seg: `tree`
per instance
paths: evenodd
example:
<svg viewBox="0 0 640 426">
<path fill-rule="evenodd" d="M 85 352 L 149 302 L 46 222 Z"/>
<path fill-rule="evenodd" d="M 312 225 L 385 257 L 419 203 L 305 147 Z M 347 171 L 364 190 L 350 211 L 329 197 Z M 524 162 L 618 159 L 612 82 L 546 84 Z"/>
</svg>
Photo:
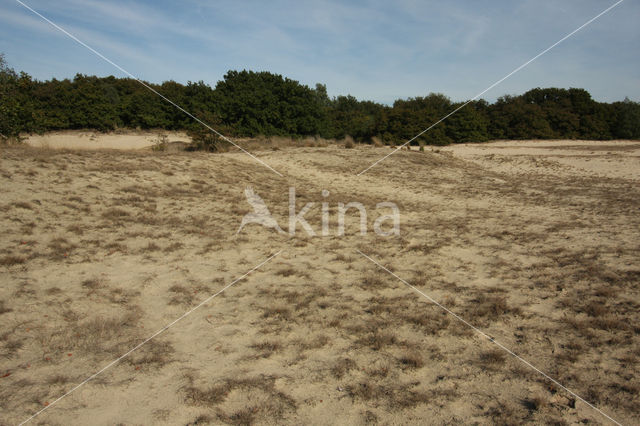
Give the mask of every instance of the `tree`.
<svg viewBox="0 0 640 426">
<path fill-rule="evenodd" d="M 217 83 L 215 90 L 215 109 L 224 123 L 234 128 L 238 134 L 247 136 L 266 135 L 314 135 L 320 133 L 326 126 L 326 111 L 322 107 L 321 99 L 316 91 L 296 81 L 268 72 L 230 71 L 224 76 L 224 80 Z"/>
<path fill-rule="evenodd" d="M 454 109 L 450 99 L 443 94 L 432 93 L 427 96 L 395 101 L 391 110 L 388 114 L 387 138 L 392 137 L 398 142 L 403 143 L 407 142 L 426 129 L 431 128 L 411 143 L 415 145 L 421 140 L 430 145 L 445 145 L 451 143 L 452 139 L 447 133 L 447 122 L 444 121 L 432 126 Z"/>
<path fill-rule="evenodd" d="M 428 130 L 414 141 L 438 145 L 466 142 L 479 142 L 491 139 L 510 139 L 587 138 L 591 139 L 640 138 L 640 104 L 627 99 L 612 104 L 595 102 L 585 89 L 535 88 L 519 96 L 503 96 L 491 105 L 483 100 L 471 102 L 442 122 L 437 122 L 463 104 L 455 104 L 443 94 L 432 93 L 427 96 L 396 100 L 392 107 L 369 101 L 361 101 L 350 95 L 329 99 L 325 85 L 318 83 L 314 89 L 275 73 L 244 71 L 230 71 L 213 88 L 201 81 L 182 84 L 171 80 L 160 84 L 144 83 L 223 134 L 245 136 L 268 135 L 297 136 L 316 135 L 339 138 L 349 135 L 361 142 L 371 141 L 376 135 L 388 143 L 403 143 Z M 155 128 L 192 131 L 202 149 L 215 150 L 224 148 L 222 142 L 192 118 L 130 78 L 100 77 L 77 74 L 73 79 L 37 81 L 24 72 L 16 73 L 0 53 L 0 133 L 10 138 L 25 132 L 88 128 L 106 131 L 119 127 L 138 128 Z"/>
<path fill-rule="evenodd" d="M 369 101 L 359 101 L 351 95 L 339 96 L 332 101 L 330 109 L 329 116 L 333 126 L 333 136 L 337 138 L 344 138 L 347 134 L 360 142 L 369 141 L 375 136 L 381 133 L 380 124 L 384 108 L 382 105 Z"/>
<path fill-rule="evenodd" d="M 0 133 L 4 138 L 17 137 L 22 129 L 22 120 L 21 118 L 23 114 L 19 91 L 18 76 L 14 70 L 7 65 L 4 54 L 0 54 Z"/>
<path fill-rule="evenodd" d="M 545 111 L 538 103 L 530 101 L 526 101 L 523 96 L 503 96 L 497 100 L 497 102 L 489 108 L 489 115 L 491 122 L 489 126 L 490 137 L 493 139 L 549 139 L 554 137 L 554 133 L 546 117 Z"/>
<path fill-rule="evenodd" d="M 487 111 L 488 105 L 486 101 L 475 101 L 468 104 L 447 119 L 447 134 L 454 143 L 477 142 L 483 142 L 489 140 L 488 127 L 489 121 Z M 460 105 L 453 105 L 456 108 Z"/>
<path fill-rule="evenodd" d="M 612 133 L 614 137 L 624 139 L 640 139 L 640 104 L 632 101 L 628 97 L 622 102 L 617 102 L 612 105 L 615 114 L 612 124 Z"/>
</svg>

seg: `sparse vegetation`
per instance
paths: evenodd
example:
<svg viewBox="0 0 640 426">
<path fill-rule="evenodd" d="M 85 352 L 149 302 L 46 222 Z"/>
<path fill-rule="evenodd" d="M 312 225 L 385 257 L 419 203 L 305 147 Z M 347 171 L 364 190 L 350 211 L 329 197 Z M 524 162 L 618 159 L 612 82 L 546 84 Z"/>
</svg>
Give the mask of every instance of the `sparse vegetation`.
<svg viewBox="0 0 640 426">
<path fill-rule="evenodd" d="M 167 135 L 163 134 L 162 134 L 153 142 L 152 149 L 153 151 L 162 152 L 166 151 L 168 146 L 169 142 Z"/>
<path fill-rule="evenodd" d="M 0 265 L 5 266 L 11 266 L 25 263 L 26 259 L 21 256 L 8 255 L 0 257 Z"/>
<path fill-rule="evenodd" d="M 57 425 L 95 417 L 116 401 L 137 401 L 111 414 L 113 423 L 145 418 L 151 423 L 184 424 L 293 423 L 336 422 L 392 424 L 398 422 L 536 424 L 602 423 L 602 417 L 362 256 L 358 249 L 626 425 L 635 423 L 640 374 L 638 241 L 640 194 L 634 180 L 617 176 L 597 177 L 569 164 L 607 163 L 614 174 L 637 161 L 633 143 L 598 144 L 574 141 L 558 147 L 525 146 L 541 155 L 499 144 L 450 148 L 420 153 L 401 150 L 385 161 L 400 174 L 376 167 L 365 174 L 367 185 L 354 185 L 353 172 L 378 159 L 381 151 L 357 144 L 351 151 L 338 144 L 316 149 L 323 140 L 279 141 L 280 151 L 270 151 L 272 136 L 266 136 L 260 155 L 288 176 L 282 179 L 247 157 L 186 152 L 83 151 L 3 147 L 0 174 L 6 194 L 0 208 L 3 233 L 0 248 L 0 424 L 17 424 L 203 302 L 196 310 L 101 373 L 61 409 L 44 411 L 37 420 Z M 292 238 L 256 226 L 249 232 L 235 236 L 241 217 L 250 210 L 242 192 L 251 184 L 279 222 L 287 215 L 288 188 L 294 180 L 301 188 L 299 202 L 317 202 L 324 188 L 331 189 L 330 204 L 358 200 L 369 208 L 386 199 L 397 201 L 402 213 L 401 238 L 382 238 L 374 234 Z M 283 253 L 211 299 L 207 299 L 284 246 Z M 317 231 L 321 222 L 311 212 L 306 216 Z M 298 141 L 310 147 L 291 149 Z"/>
<path fill-rule="evenodd" d="M 499 368 L 505 363 L 506 359 L 506 355 L 504 351 L 500 349 L 492 349 L 481 353 L 479 359 L 482 366 L 486 368 L 491 369 Z"/>
</svg>

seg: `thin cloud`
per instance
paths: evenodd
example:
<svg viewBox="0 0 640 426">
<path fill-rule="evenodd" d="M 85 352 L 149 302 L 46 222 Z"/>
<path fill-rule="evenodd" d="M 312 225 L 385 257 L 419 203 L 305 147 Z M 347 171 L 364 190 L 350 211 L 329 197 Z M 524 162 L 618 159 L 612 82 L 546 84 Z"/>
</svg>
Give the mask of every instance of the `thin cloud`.
<svg viewBox="0 0 640 426">
<path fill-rule="evenodd" d="M 155 60 L 128 43 L 118 41 L 103 35 L 99 32 L 75 25 L 65 24 L 64 28 L 99 50 L 103 50 L 111 55 L 133 59 L 150 63 Z M 5 25 L 26 29 L 43 37 L 48 37 L 55 36 L 59 41 L 61 46 L 73 44 L 67 37 L 49 24 L 39 18 L 35 17 L 27 11 L 14 11 L 5 9 L 0 17 L 0 21 L 4 21 Z"/>
<path fill-rule="evenodd" d="M 66 0 L 55 2 L 33 0 L 30 4 L 99 49 L 124 61 L 129 69 L 143 78 L 156 82 L 171 79 L 183 82 L 201 79 L 213 85 L 230 69 L 266 70 L 282 74 L 312 86 L 317 82 L 326 83 L 330 95 L 352 94 L 359 98 L 389 103 L 398 98 L 442 92 L 457 100 L 465 100 L 490 82 L 567 32 L 603 7 L 602 0 L 568 0 L 564 2 L 538 0 L 482 2 L 462 1 L 451 2 L 406 0 L 396 2 L 370 1 L 291 1 L 255 2 L 185 0 L 181 2 Z M 562 82 L 589 90 L 599 100 L 618 100 L 627 95 L 639 99 L 640 89 L 636 85 L 640 60 L 635 53 L 640 37 L 635 17 L 640 16 L 640 6 L 633 2 L 626 2 L 557 50 L 558 57 L 549 54 L 541 63 L 487 94 L 489 101 L 505 93 L 520 93 L 533 87 L 543 87 Z M 51 37 L 51 28 L 24 16 L 18 7 L 2 6 L 0 48 L 14 67 L 44 78 L 59 74 L 61 69 L 54 65 L 60 54 L 71 61 L 78 60 L 76 72 L 114 73 L 103 66 L 88 67 L 89 59 L 72 58 L 66 53 L 59 37 Z M 38 64 L 49 57 L 53 67 L 44 69 Z M 40 58 L 39 62 L 25 59 L 27 53 Z M 562 56 L 569 64 L 561 66 Z"/>
</svg>

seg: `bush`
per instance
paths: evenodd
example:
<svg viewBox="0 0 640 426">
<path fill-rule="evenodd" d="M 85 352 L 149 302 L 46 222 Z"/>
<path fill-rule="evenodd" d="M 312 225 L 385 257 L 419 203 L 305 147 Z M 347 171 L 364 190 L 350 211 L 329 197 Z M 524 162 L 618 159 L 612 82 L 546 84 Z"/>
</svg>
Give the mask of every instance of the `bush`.
<svg viewBox="0 0 640 426">
<path fill-rule="evenodd" d="M 212 132 L 208 129 L 202 129 L 200 130 L 192 130 L 188 132 L 187 131 L 188 135 L 191 139 L 191 143 L 188 150 L 193 151 L 204 151 L 213 152 L 218 151 L 218 146 L 220 143 L 221 138 L 216 134 Z"/>
<path fill-rule="evenodd" d="M 346 135 L 344 139 L 344 147 L 348 149 L 351 149 L 355 147 L 355 145 L 354 141 L 352 137 L 348 135 Z"/>
<path fill-rule="evenodd" d="M 6 142 L 13 138 L 18 136 L 22 129 L 21 115 L 24 115 L 23 106 L 20 101 L 19 84 L 19 78 L 15 71 L 8 66 L 2 54 L 0 54 L 0 141 Z"/>
<path fill-rule="evenodd" d="M 165 134 L 161 135 L 153 141 L 152 150 L 162 152 L 166 151 L 168 144 L 168 138 Z"/>
<path fill-rule="evenodd" d="M 445 95 L 437 94 L 397 100 L 390 106 L 357 99 L 349 95 L 329 99 L 325 85 L 319 84 L 313 89 L 296 81 L 269 72 L 229 71 L 214 89 L 203 82 L 183 84 L 171 81 L 160 84 L 144 83 L 181 106 L 224 135 L 235 136 L 278 136 L 290 138 L 314 135 L 341 140 L 346 148 L 354 148 L 354 141 L 395 146 L 411 139 L 463 104 L 453 102 Z M 71 129 L 92 129 L 107 131 L 119 128 L 142 129 L 184 130 L 193 129 L 191 150 L 221 151 L 229 147 L 228 143 L 152 93 L 132 78 L 100 77 L 78 74 L 72 79 L 42 81 L 34 80 L 26 73 L 13 71 L 0 52 L 0 141 L 16 139 L 21 133 Z M 490 139 L 611 138 L 640 139 L 640 103 L 629 100 L 610 104 L 597 102 L 583 89 L 536 88 L 518 96 L 503 96 L 491 104 L 483 100 L 473 101 L 446 120 L 438 124 L 419 138 L 428 145 L 486 141 Z M 317 137 L 315 142 L 308 139 L 307 145 L 318 145 Z"/>
</svg>

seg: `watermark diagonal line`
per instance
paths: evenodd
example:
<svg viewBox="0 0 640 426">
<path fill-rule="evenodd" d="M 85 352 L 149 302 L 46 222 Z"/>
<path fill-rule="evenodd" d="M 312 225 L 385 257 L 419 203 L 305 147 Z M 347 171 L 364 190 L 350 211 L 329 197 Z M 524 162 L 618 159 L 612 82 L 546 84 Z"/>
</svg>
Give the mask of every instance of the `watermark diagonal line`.
<svg viewBox="0 0 640 426">
<path fill-rule="evenodd" d="M 131 349 L 127 352 L 84 380 L 80 383 L 45 407 L 38 411 L 28 418 L 19 424 L 20 426 L 30 421 L 81 387 L 108 369 L 115 365 L 135 351 L 182 320 L 238 282 L 245 278 L 280 254 L 284 250 L 280 250 L 265 260 L 234 280 L 217 292 L 208 297 L 176 319 L 163 327 L 146 339 Z"/>
<path fill-rule="evenodd" d="M 461 322 L 498 347 L 547 379 L 587 405 L 612 422 L 620 426 L 621 424 L 603 411 L 574 392 L 535 366 L 525 359 L 521 357 L 486 333 L 473 325 L 434 299 L 399 276 L 377 261 L 361 251 L 357 250 L 358 253 L 391 275 L 403 283 L 408 287 L 456 319 Z"/>
<path fill-rule="evenodd" d="M 619 0 L 598 14 L 539 53 L 476 95 L 413 137 L 386 155 L 379 159 L 357 174 L 359 176 L 363 174 L 376 165 L 398 151 L 442 122 L 462 109 L 470 103 L 474 101 L 484 94 L 515 74 L 542 56 L 590 24 L 622 3 L 625 0 Z"/>
<path fill-rule="evenodd" d="M 225 141 L 228 142 L 252 158 L 278 175 L 282 177 L 283 175 L 265 162 L 248 151 L 185 109 L 170 99 L 163 95 L 152 87 L 125 69 L 66 30 L 38 12 L 20 0 L 14 0 L 19 4 L 54 27 L 61 32 L 105 61 L 136 81 L 149 90 L 212 132 Z"/>
</svg>

